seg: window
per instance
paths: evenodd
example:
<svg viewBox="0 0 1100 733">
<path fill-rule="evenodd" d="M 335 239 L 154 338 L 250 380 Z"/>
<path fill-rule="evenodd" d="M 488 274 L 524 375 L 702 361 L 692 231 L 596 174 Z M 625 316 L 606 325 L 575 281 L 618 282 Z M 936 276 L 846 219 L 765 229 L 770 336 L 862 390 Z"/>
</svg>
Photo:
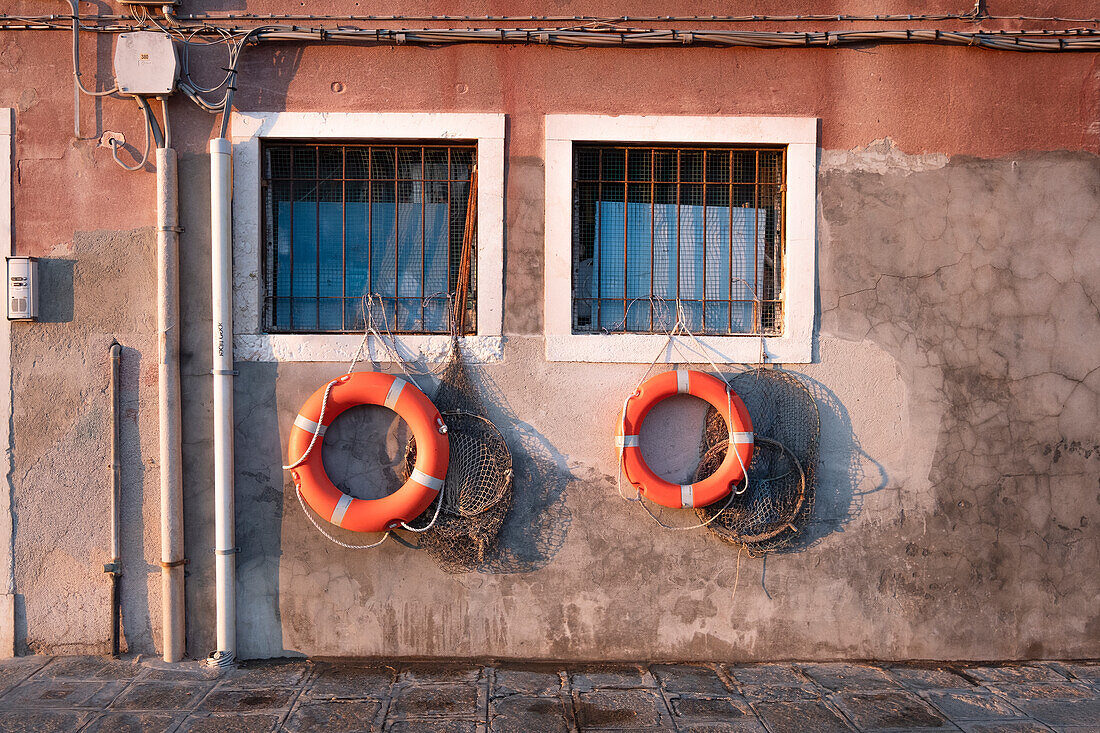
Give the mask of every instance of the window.
<svg viewBox="0 0 1100 733">
<path fill-rule="evenodd" d="M 230 117 L 233 158 L 234 358 L 244 361 L 343 361 L 354 356 L 363 337 L 363 294 L 372 293 L 375 324 L 386 324 L 397 336 L 403 356 L 445 357 L 449 347 L 448 302 L 460 292 L 459 281 L 466 282 L 463 344 L 470 359 L 496 361 L 502 356 L 504 115 L 494 114 L 438 113 L 356 113 L 236 112 Z M 386 349 L 371 336 L 367 346 L 375 356 L 385 355 Z M 469 196 L 471 170 L 476 163 L 476 197 Z M 463 267 L 463 241 L 469 241 L 467 267 Z"/>
<path fill-rule="evenodd" d="M 783 148 L 689 147 L 579 144 L 574 146 L 573 269 L 573 332 L 668 332 L 675 324 L 678 302 L 686 325 L 692 332 L 711 334 L 781 334 Z"/>
<path fill-rule="evenodd" d="M 366 294 L 374 295 L 370 303 L 374 324 L 387 324 L 394 333 L 448 333 L 453 299 L 458 292 L 465 296 L 464 332 L 476 333 L 476 287 L 471 248 L 463 241 L 475 235 L 467 220 L 477 217 L 468 207 L 477 146 L 469 144 L 312 144 L 272 140 L 263 145 L 264 235 L 264 328 L 270 332 L 362 332 L 365 327 Z"/>
<path fill-rule="evenodd" d="M 546 118 L 545 327 L 547 359 L 566 361 L 650 362 L 662 349 L 677 318 L 699 339 L 684 338 L 660 356 L 663 361 L 724 362 L 804 362 L 811 361 L 815 270 L 816 118 L 550 115 Z"/>
</svg>

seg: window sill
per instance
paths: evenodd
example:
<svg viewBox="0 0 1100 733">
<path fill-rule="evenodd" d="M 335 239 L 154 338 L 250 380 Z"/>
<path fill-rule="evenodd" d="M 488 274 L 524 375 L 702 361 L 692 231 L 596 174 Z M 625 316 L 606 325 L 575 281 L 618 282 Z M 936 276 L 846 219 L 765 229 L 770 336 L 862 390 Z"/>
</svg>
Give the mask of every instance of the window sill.
<svg viewBox="0 0 1100 733">
<path fill-rule="evenodd" d="M 234 356 L 237 361 L 258 362 L 349 362 L 355 355 L 362 341 L 362 335 L 347 334 L 239 334 L 234 337 Z M 422 359 L 428 362 L 441 362 L 447 358 L 450 346 L 450 335 L 404 335 L 397 337 L 398 350 L 402 357 L 412 360 Z M 460 339 L 464 357 L 475 363 L 500 362 L 503 357 L 503 338 L 499 336 L 468 336 Z M 373 360 L 385 363 L 390 361 L 389 348 L 371 335 L 361 358 L 363 362 Z"/>
<path fill-rule="evenodd" d="M 636 363 L 649 364 L 656 359 L 657 363 L 727 364 L 732 363 L 752 364 L 761 363 L 810 363 L 812 359 L 812 344 L 805 334 L 800 338 L 789 336 L 764 337 L 756 336 L 700 336 L 696 338 L 677 336 L 671 345 L 666 334 L 575 334 L 571 335 L 547 335 L 545 345 L 546 360 L 554 362 Z"/>
</svg>

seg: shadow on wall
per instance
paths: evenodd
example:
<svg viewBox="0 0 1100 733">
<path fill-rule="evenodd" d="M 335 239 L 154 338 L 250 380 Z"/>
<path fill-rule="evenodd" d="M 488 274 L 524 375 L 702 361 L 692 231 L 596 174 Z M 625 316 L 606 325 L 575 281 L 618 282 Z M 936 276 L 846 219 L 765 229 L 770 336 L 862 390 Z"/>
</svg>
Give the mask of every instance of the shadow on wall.
<svg viewBox="0 0 1100 733">
<path fill-rule="evenodd" d="M 283 647 L 280 593 L 280 566 L 283 553 L 283 520 L 287 502 L 297 502 L 294 492 L 285 493 L 286 477 L 282 469 L 283 459 L 277 405 L 278 363 L 244 362 L 238 365 L 240 376 L 234 380 L 235 422 L 235 441 L 236 531 L 237 544 L 240 549 L 237 559 L 237 615 L 238 657 L 251 658 L 301 654 Z"/>
<path fill-rule="evenodd" d="M 239 89 L 234 99 L 234 107 L 238 109 L 250 109 L 268 111 L 286 111 L 287 86 L 296 74 L 304 49 L 299 45 L 262 45 L 245 48 L 242 52 L 238 85 Z M 209 61 L 208 74 L 216 79 L 225 60 Z M 261 85 L 249 85 L 247 79 L 262 79 L 266 82 Z"/>
<path fill-rule="evenodd" d="M 150 574 L 160 575 L 160 566 L 146 561 L 144 506 L 145 502 L 144 492 L 146 468 L 141 447 L 139 385 L 142 355 L 138 350 L 122 345 L 120 367 L 120 530 L 122 574 L 121 581 L 123 648 L 130 653 L 155 653 L 148 594 Z"/>
<path fill-rule="evenodd" d="M 568 468 L 565 458 L 529 423 L 518 418 L 499 386 L 482 370 L 478 370 L 475 377 L 479 395 L 487 406 L 488 415 L 504 435 L 511 453 L 513 466 L 513 502 L 496 543 L 482 564 L 477 567 L 478 572 L 495 574 L 531 572 L 545 567 L 564 545 L 572 519 L 567 503 L 567 487 L 575 478 Z"/>
<path fill-rule="evenodd" d="M 799 378 L 810 392 L 818 408 L 821 420 L 815 506 L 808 522 L 791 545 L 779 551 L 785 553 L 800 552 L 815 546 L 831 533 L 844 531 L 844 526 L 861 514 L 864 497 L 884 489 L 888 481 L 888 476 L 883 466 L 866 452 L 854 432 L 848 411 L 833 391 L 819 382 L 800 374 Z"/>
<path fill-rule="evenodd" d="M 48 297 L 39 297 L 39 323 L 68 323 L 74 320 L 74 274 L 76 261 L 71 259 L 53 258 L 40 258 L 38 264 L 39 294 L 48 294 Z M 133 350 L 126 350 L 136 354 Z"/>
</svg>

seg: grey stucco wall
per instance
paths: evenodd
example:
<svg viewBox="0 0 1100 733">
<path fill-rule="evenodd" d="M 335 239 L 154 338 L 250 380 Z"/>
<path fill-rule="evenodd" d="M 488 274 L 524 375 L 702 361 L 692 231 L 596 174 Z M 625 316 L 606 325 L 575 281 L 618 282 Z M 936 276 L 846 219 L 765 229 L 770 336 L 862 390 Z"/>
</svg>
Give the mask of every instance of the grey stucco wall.
<svg viewBox="0 0 1100 733">
<path fill-rule="evenodd" d="M 110 445 L 110 345 L 115 338 L 122 346 L 121 401 L 122 488 L 121 498 L 124 592 L 123 601 L 124 634 L 132 652 L 153 652 L 159 633 L 159 498 L 157 444 L 157 390 L 154 239 L 152 229 L 127 232 L 87 232 L 76 235 L 71 256 L 40 261 L 41 313 L 39 323 L 17 324 L 13 336 L 13 498 L 17 652 L 102 653 L 110 650 L 110 582 L 102 567 L 109 559 Z"/>
<path fill-rule="evenodd" d="M 645 367 L 545 363 L 532 316 L 510 312 L 505 360 L 478 370 L 487 406 L 508 437 L 517 467 L 516 502 L 501 549 L 477 573 L 444 575 L 426 554 L 392 542 L 372 551 L 346 551 L 321 538 L 302 515 L 281 464 L 289 425 L 304 398 L 344 365 L 245 364 L 237 386 L 241 652 L 247 656 L 307 654 L 612 658 L 639 657 L 759 659 L 785 657 L 969 658 L 1097 655 L 1100 645 L 1097 611 L 1099 431 L 1100 259 L 1089 244 L 1100 241 L 1100 163 L 1094 155 L 1053 153 L 995 160 L 902 155 L 885 143 L 852 153 L 824 151 L 819 182 L 820 328 L 816 363 L 800 368 L 822 409 L 822 457 L 818 512 L 802 550 L 762 560 L 744 559 L 735 593 L 737 551 L 701 531 L 667 533 L 616 495 L 612 432 L 624 391 L 637 382 Z M 541 168 L 535 161 L 512 162 L 510 233 L 532 240 L 539 231 L 541 193 Z M 209 575 L 199 565 L 189 583 L 193 651 L 211 647 Z M 509 289 L 537 299 L 539 263 L 520 256 L 508 262 Z M 390 457 L 403 445 L 389 420 L 364 408 L 365 441 L 386 434 Z M 684 435 L 697 436 L 702 414 L 686 409 L 669 411 Z M 189 503 L 189 527 L 209 525 L 208 503 Z M 329 439 L 348 447 L 347 428 Z M 357 490 L 369 491 L 370 478 L 359 476 Z"/>
<path fill-rule="evenodd" d="M 667 533 L 616 495 L 612 432 L 624 392 L 637 382 L 645 367 L 545 363 L 539 329 L 542 172 L 539 159 L 510 160 L 505 360 L 476 370 L 487 406 L 507 437 L 516 462 L 516 503 L 499 550 L 476 572 L 448 576 L 423 552 L 391 542 L 373 551 L 346 551 L 321 538 L 303 516 L 282 466 L 289 424 L 305 397 L 346 365 L 244 363 L 236 383 L 239 634 L 242 655 L 476 655 L 577 658 L 986 658 L 1099 655 L 1100 511 L 1100 316 L 1100 158 L 1084 153 L 1046 153 L 994 160 L 903 155 L 885 143 L 861 151 L 822 151 L 819 175 L 819 321 L 815 363 L 798 367 L 822 408 L 821 479 L 816 520 L 799 552 L 742 561 L 737 588 L 737 551 L 703 531 Z M 105 651 L 108 636 L 108 583 L 100 568 L 106 552 L 107 347 L 114 335 L 125 347 L 124 626 L 130 651 L 154 651 L 159 631 L 158 522 L 152 233 L 146 230 L 78 233 L 71 255 L 44 263 L 44 285 L 54 294 L 42 321 L 13 333 L 15 572 L 22 651 Z M 200 657 L 213 648 L 212 490 L 210 486 L 209 315 L 206 158 L 182 156 L 184 327 L 182 335 L 189 653 Z M 329 436 L 331 467 L 367 496 L 392 473 L 339 458 L 362 430 L 362 453 L 394 456 L 403 444 L 401 425 L 365 407 Z M 677 445 L 688 453 L 702 414 L 683 403 L 666 413 L 678 430 Z"/>
</svg>

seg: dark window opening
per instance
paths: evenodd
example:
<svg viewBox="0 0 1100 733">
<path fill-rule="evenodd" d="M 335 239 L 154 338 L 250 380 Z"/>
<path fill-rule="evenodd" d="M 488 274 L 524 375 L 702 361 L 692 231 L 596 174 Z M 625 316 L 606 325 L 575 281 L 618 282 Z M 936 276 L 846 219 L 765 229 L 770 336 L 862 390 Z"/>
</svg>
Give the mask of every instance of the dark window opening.
<svg viewBox="0 0 1100 733">
<path fill-rule="evenodd" d="M 686 327 L 696 333 L 715 335 L 777 335 L 782 329 L 783 228 L 785 148 L 703 147 L 575 144 L 573 156 L 572 312 L 574 333 L 665 332 L 675 325 L 679 305 Z"/>
<path fill-rule="evenodd" d="M 382 144 L 306 143 L 265 141 L 262 154 L 263 218 L 263 321 L 266 332 L 323 333 L 363 332 L 369 295 L 372 322 L 395 333 L 448 333 L 461 272 L 467 276 L 463 332 L 476 333 L 476 242 L 466 248 L 470 261 L 463 267 L 463 243 L 467 233 L 471 179 L 475 175 L 476 144 Z"/>
</svg>

